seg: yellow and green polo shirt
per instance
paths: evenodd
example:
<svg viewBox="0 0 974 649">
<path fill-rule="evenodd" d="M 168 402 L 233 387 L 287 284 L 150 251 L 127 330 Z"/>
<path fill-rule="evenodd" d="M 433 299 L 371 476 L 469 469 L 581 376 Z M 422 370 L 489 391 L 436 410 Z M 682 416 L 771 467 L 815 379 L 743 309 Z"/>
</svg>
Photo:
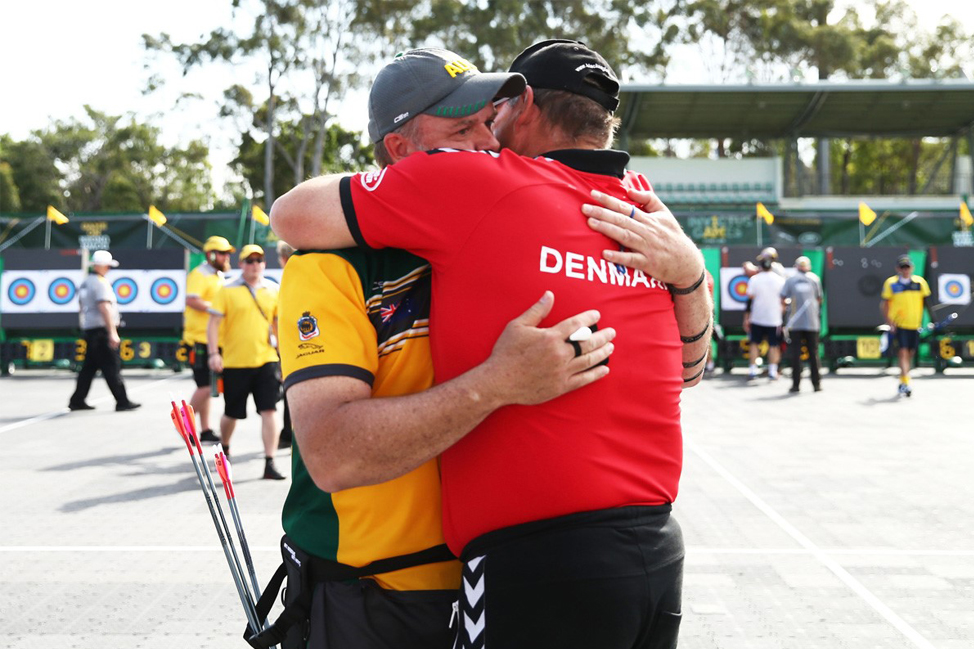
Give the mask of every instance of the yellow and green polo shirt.
<svg viewBox="0 0 974 649">
<path fill-rule="evenodd" d="M 900 282 L 900 275 L 894 275 L 886 280 L 882 289 L 881 298 L 888 301 L 888 312 L 890 320 L 898 327 L 905 329 L 919 329 L 922 324 L 924 301 L 931 293 L 929 286 L 923 277 L 912 275 L 908 282 Z"/>
<path fill-rule="evenodd" d="M 426 261 L 399 250 L 368 251 L 349 249 L 340 251 L 295 253 L 285 268 L 282 284 L 279 333 L 282 366 L 286 388 L 302 381 L 327 376 L 349 376 L 370 383 L 373 397 L 397 396 L 423 391 L 432 385 L 433 376 L 428 334 L 431 271 Z M 292 456 L 292 484 L 283 509 L 282 520 L 285 531 L 302 549 L 314 555 L 357 567 L 382 559 L 417 552 L 443 544 L 439 468 L 436 458 L 400 477 L 382 484 L 350 489 L 330 494 L 316 488 L 295 445 Z M 456 560 L 413 567 L 373 577 L 381 587 L 396 590 L 457 589 L 460 581 L 460 565 Z"/>
</svg>

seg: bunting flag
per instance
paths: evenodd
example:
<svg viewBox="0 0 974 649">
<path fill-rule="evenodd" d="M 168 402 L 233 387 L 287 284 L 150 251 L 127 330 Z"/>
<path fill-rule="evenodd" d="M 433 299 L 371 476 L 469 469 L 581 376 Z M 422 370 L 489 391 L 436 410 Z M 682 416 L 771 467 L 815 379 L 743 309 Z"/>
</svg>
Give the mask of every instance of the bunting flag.
<svg viewBox="0 0 974 649">
<path fill-rule="evenodd" d="M 268 215 L 258 206 L 254 205 L 252 209 L 252 217 L 254 221 L 268 227 L 270 223 Z"/>
<path fill-rule="evenodd" d="M 866 226 L 871 225 L 875 220 L 877 216 L 876 212 L 867 206 L 864 202 L 859 202 L 859 220 Z"/>
<path fill-rule="evenodd" d="M 150 204 L 148 211 L 148 218 L 155 224 L 160 227 L 166 224 L 167 220 L 164 214 L 160 211 L 154 206 Z"/>
<path fill-rule="evenodd" d="M 972 216 L 971 212 L 966 203 L 967 202 L 961 202 L 960 207 L 960 217 L 962 221 L 965 225 L 969 227 L 974 225 L 974 216 Z"/>
<path fill-rule="evenodd" d="M 773 223 L 774 217 L 772 213 L 767 209 L 763 203 L 759 202 L 756 205 L 756 212 L 758 217 L 763 219 L 769 225 Z"/>
<path fill-rule="evenodd" d="M 48 206 L 47 211 L 47 219 L 53 222 L 58 225 L 62 225 L 68 223 L 69 219 L 63 214 L 52 206 Z"/>
</svg>

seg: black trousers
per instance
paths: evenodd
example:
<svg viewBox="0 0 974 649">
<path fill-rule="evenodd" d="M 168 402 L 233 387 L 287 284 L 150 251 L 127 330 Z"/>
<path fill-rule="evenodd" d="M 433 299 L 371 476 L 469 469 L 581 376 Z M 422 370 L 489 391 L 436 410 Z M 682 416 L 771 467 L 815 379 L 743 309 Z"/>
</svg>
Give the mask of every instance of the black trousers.
<svg viewBox="0 0 974 649">
<path fill-rule="evenodd" d="M 450 628 L 453 605 L 457 598 L 456 590 L 404 591 L 383 590 L 370 579 L 360 579 L 352 582 L 327 582 L 316 585 L 313 596 L 307 649 L 452 649 L 456 632 Z"/>
<path fill-rule="evenodd" d="M 684 550 L 681 530 L 667 507 L 628 507 L 577 514 L 517 526 L 489 533 L 471 542 L 463 552 L 464 569 L 460 598 L 459 645 L 462 649 L 676 649 L 680 623 Z"/>
<path fill-rule="evenodd" d="M 117 404 L 125 404 L 129 402 L 124 384 L 120 375 L 121 367 L 121 360 L 118 349 L 112 349 L 108 343 L 108 333 L 107 328 L 102 327 L 93 329 L 85 330 L 84 337 L 86 344 L 86 355 L 81 369 L 78 375 L 76 389 L 70 400 L 70 405 L 81 405 L 87 397 L 93 380 L 99 368 Z"/>
<path fill-rule="evenodd" d="M 791 342 L 789 346 L 791 359 L 793 386 L 798 388 L 802 372 L 802 364 L 801 355 L 803 345 L 807 348 L 809 356 L 808 360 L 813 386 L 819 386 L 820 380 L 819 337 L 819 331 L 795 330 L 790 331 Z"/>
</svg>

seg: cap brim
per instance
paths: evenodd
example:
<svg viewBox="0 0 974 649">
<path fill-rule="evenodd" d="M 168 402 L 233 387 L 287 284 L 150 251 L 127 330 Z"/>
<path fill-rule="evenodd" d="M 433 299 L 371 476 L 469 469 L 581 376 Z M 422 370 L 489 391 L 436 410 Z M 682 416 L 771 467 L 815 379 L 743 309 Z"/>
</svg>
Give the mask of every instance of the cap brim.
<svg viewBox="0 0 974 649">
<path fill-rule="evenodd" d="M 453 92 L 422 112 L 426 114 L 442 117 L 458 118 L 474 114 L 497 98 L 513 97 L 521 94 L 526 88 L 526 80 L 520 73 L 480 73 L 469 77 L 465 83 Z"/>
</svg>

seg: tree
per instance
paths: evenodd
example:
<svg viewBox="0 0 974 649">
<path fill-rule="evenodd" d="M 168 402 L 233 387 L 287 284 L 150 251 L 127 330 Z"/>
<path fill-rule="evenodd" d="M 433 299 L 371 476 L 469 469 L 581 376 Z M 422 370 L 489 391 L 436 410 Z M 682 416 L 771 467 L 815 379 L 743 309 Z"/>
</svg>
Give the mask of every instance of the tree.
<svg viewBox="0 0 974 649">
<path fill-rule="evenodd" d="M 150 203 L 162 209 L 196 211 L 210 207 L 213 201 L 207 147 L 199 142 L 192 142 L 187 148 L 168 148 L 159 143 L 158 127 L 137 123 L 133 117 L 111 116 L 85 105 L 86 119 L 57 122 L 48 130 L 36 132 L 34 136 L 53 162 L 62 172 L 60 200 L 49 202 L 63 204 L 71 211 L 145 211 Z"/>
<path fill-rule="evenodd" d="M 301 167 L 310 168 L 313 158 L 317 158 L 320 172 L 330 173 L 365 169 L 373 162 L 371 147 L 365 145 L 359 133 L 349 131 L 336 124 L 329 125 L 322 138 L 322 154 L 318 156 L 302 144 L 308 142 L 309 134 L 318 129 L 311 119 L 281 121 L 275 151 L 273 187 L 275 193 L 282 194 L 296 184 L 290 170 Z M 230 164 L 251 185 L 259 183 L 265 172 L 262 145 L 248 132 L 244 132 L 236 157 Z M 298 164 L 299 156 L 303 156 L 302 164 Z M 255 119 L 259 121 L 261 117 L 259 112 Z"/>
<path fill-rule="evenodd" d="M 428 0 L 413 4 L 369 0 L 361 3 L 364 9 L 358 24 L 368 24 L 378 33 L 391 37 L 396 34 L 395 25 L 409 25 L 398 45 L 417 44 L 431 42 L 462 54 L 492 70 L 506 69 L 524 48 L 537 41 L 548 38 L 569 38 L 583 41 L 602 54 L 619 73 L 661 71 L 667 62 L 667 46 L 675 42 L 679 34 L 674 11 L 681 3 L 673 0 L 648 0 L 641 2 L 621 2 L 617 0 L 494 0 L 487 2 L 472 0 Z"/>
<path fill-rule="evenodd" d="M 59 204 L 63 197 L 60 187 L 62 175 L 55 165 L 49 151 L 35 136 L 23 141 L 14 141 L 8 135 L 0 136 L 0 162 L 10 166 L 9 178 L 19 197 L 19 211 L 31 213 L 43 213 L 48 205 Z"/>
<path fill-rule="evenodd" d="M 264 163 L 263 196 L 268 209 L 274 200 L 274 153 L 278 103 L 280 99 L 278 87 L 282 79 L 301 58 L 300 44 L 308 27 L 304 12 L 312 6 L 320 3 L 316 0 L 261 0 L 254 2 L 231 0 L 234 12 L 256 9 L 249 14 L 252 19 L 250 30 L 242 35 L 219 27 L 201 41 L 193 43 L 173 43 L 169 35 L 164 33 L 159 36 L 143 35 L 144 46 L 149 51 L 158 51 L 172 53 L 182 64 L 184 75 L 193 67 L 215 61 L 235 64 L 241 59 L 263 58 L 264 73 L 263 80 L 267 91 L 266 108 L 264 112 Z"/>
<path fill-rule="evenodd" d="M 12 168 L 8 162 L 0 162 L 0 213 L 21 212 L 21 205 L 19 191 L 13 180 Z"/>
</svg>

